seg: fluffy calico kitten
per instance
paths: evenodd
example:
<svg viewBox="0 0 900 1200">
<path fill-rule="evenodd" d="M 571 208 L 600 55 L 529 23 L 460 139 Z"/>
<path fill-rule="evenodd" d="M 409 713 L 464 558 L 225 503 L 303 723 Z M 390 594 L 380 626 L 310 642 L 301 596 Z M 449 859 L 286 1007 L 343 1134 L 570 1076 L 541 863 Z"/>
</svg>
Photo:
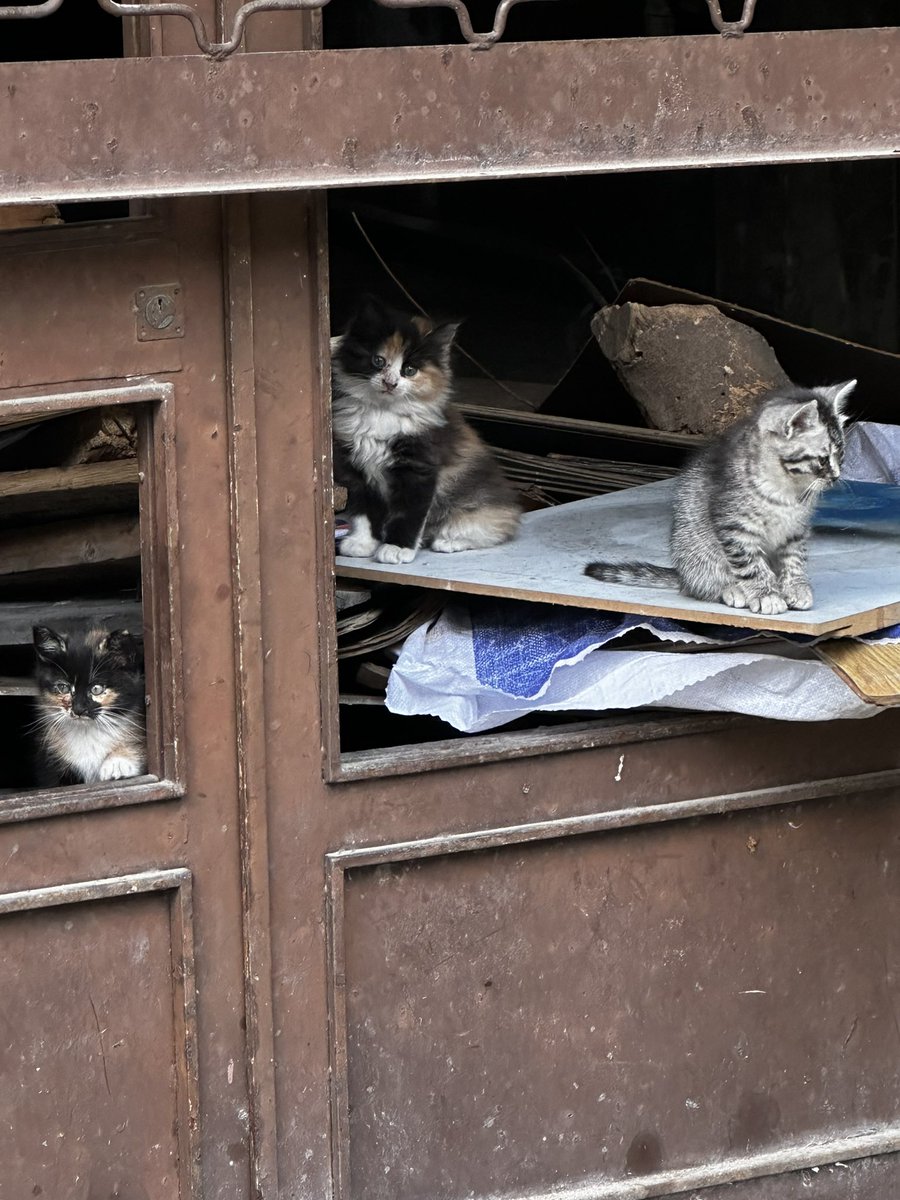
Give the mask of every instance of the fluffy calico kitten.
<svg viewBox="0 0 900 1200">
<path fill-rule="evenodd" d="M 521 508 L 487 447 L 452 405 L 450 351 L 458 326 L 455 322 L 435 325 L 423 317 L 398 314 L 373 297 L 364 297 L 344 333 L 332 340 L 333 415 L 335 481 L 348 488 L 350 532 L 340 543 L 340 553 L 390 563 L 412 562 L 420 546 L 447 553 L 496 545 L 515 536 Z"/>
<path fill-rule="evenodd" d="M 39 781 L 43 786 L 96 782 L 138 776 L 146 772 L 146 751 L 143 655 L 141 641 L 123 630 L 90 629 L 86 634 L 60 633 L 43 626 L 34 626 L 37 726 L 40 732 L 37 762 Z"/>
<path fill-rule="evenodd" d="M 856 385 L 856 380 L 828 387 L 789 387 L 771 393 L 752 415 L 737 422 L 695 455 L 677 480 L 671 538 L 673 569 L 648 563 L 589 563 L 584 574 L 608 582 L 680 588 L 686 595 L 768 615 L 812 607 L 813 597 L 805 565 L 812 512 L 820 492 L 838 478 L 843 457 L 844 404 Z"/>
</svg>

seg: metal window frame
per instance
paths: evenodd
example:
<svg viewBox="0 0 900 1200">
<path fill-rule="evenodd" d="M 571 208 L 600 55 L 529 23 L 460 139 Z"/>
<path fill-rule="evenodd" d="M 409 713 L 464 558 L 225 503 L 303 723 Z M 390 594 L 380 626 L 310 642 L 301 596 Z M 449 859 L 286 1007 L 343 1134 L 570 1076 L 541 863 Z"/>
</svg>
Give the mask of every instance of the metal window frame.
<svg viewBox="0 0 900 1200">
<path fill-rule="evenodd" d="M 142 590 L 146 639 L 147 741 L 149 765 L 156 770 L 134 780 L 21 791 L 0 797 L 0 824 L 177 798 L 185 794 L 181 729 L 182 707 L 178 675 L 181 663 L 180 592 L 177 560 L 178 514 L 175 496 L 174 431 L 175 390 L 173 384 L 150 379 L 91 390 L 37 394 L 32 390 L 0 400 L 0 415 L 5 423 L 51 418 L 103 407 L 128 406 L 137 412 Z"/>
</svg>

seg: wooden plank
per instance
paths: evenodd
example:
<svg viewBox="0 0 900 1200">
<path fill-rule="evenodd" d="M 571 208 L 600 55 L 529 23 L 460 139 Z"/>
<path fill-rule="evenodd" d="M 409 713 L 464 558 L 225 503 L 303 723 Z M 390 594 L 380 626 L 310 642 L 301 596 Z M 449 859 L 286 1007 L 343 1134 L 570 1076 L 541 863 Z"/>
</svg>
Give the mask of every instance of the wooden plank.
<svg viewBox="0 0 900 1200">
<path fill-rule="evenodd" d="M 0 472 L 0 501 L 10 497 L 35 495 L 47 493 L 76 491 L 91 488 L 138 483 L 138 467 L 135 458 L 92 463 L 69 467 Z"/>
<path fill-rule="evenodd" d="M 40 571 L 87 566 L 94 567 L 140 557 L 140 530 L 138 516 L 117 515 L 70 521 L 57 522 L 25 531 L 20 530 L 0 534 L 0 578 Z"/>
<path fill-rule="evenodd" d="M 695 434 L 659 430 L 646 427 L 620 424 L 576 418 L 563 417 L 537 412 L 530 412 L 458 403 L 457 408 L 468 418 L 478 422 L 527 427 L 539 432 L 548 430 L 570 433 L 594 438 L 605 437 L 619 441 L 640 442 L 686 449 L 692 449 L 705 443 L 707 439 Z"/>
<path fill-rule="evenodd" d="M 81 465 L 73 467 L 0 472 L 0 523 L 7 525 L 12 521 L 31 517 L 64 516 L 68 517 L 88 513 L 106 513 L 131 508 L 137 511 L 138 497 L 138 466 L 135 458 Z"/>
<path fill-rule="evenodd" d="M 22 204 L 0 207 L 0 230 L 10 230 L 40 227 L 48 225 L 58 225 L 63 223 L 57 205 L 46 203 L 37 204 Z"/>
<path fill-rule="evenodd" d="M 810 550 L 810 571 L 816 602 L 813 610 L 765 617 L 694 599 L 671 590 L 600 583 L 583 575 L 584 564 L 593 559 L 669 562 L 668 540 L 674 480 L 667 480 L 526 514 L 519 536 L 512 542 L 496 548 L 449 554 L 421 551 L 410 565 L 384 565 L 369 559 L 337 558 L 336 569 L 339 576 L 418 585 L 452 592 L 485 595 L 602 610 L 667 617 L 687 621 L 810 635 L 837 634 L 851 637 L 900 622 L 900 576 L 897 571 L 898 539 L 866 530 L 830 531 L 813 535 Z"/>
<path fill-rule="evenodd" d="M 20 677 L 6 677 L 0 676 L 0 698 L 7 697 L 17 697 L 32 696 L 37 694 L 37 687 L 32 679 Z"/>
<path fill-rule="evenodd" d="M 112 629 L 130 629 L 133 633 L 143 628 L 142 606 L 139 600 L 99 598 L 36 603 L 30 601 L 0 602 L 0 647 L 32 645 L 32 629 L 35 624 L 47 625 L 53 628 L 91 624 Z"/>
<path fill-rule="evenodd" d="M 864 700 L 884 707 L 900 705 L 900 644 L 878 644 L 840 639 L 823 642 L 815 648 L 817 654 Z"/>
</svg>

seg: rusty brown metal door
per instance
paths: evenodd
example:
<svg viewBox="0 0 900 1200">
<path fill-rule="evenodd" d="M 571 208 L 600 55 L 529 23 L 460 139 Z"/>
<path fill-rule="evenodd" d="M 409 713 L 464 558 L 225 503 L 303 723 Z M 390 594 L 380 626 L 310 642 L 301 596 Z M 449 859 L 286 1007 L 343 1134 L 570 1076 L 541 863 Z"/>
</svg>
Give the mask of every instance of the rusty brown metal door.
<svg viewBox="0 0 900 1200">
<path fill-rule="evenodd" d="M 127 403 L 141 414 L 142 526 L 152 776 L 143 781 L 3 795 L 0 816 L 0 971 L 5 1014 L 0 1041 L 0 1195 L 11 1200 L 40 1195 L 78 1200 L 160 1200 L 250 1195 L 250 1135 L 245 1016 L 241 816 L 232 610 L 233 584 L 221 211 L 218 202 L 185 200 L 132 219 L 4 235 L 2 257 L 0 415 L 52 414 L 95 403 Z M 141 295 L 175 283 L 183 336 L 155 340 L 142 327 Z"/>
<path fill-rule="evenodd" d="M 182 744 L 140 795 L 114 788 L 88 805 L 22 798 L 1 834 L 4 1027 L 0 1195 L 72 1197 L 457 1200 L 483 1198 L 782 1200 L 809 1192 L 825 1200 L 885 1200 L 900 1182 L 897 1072 L 898 714 L 860 724 L 792 729 L 760 722 L 632 723 L 610 744 L 601 730 L 479 745 L 477 754 L 409 747 L 342 772 L 335 691 L 327 430 L 327 270 L 322 202 L 305 188 L 402 177 L 432 179 L 537 173 L 894 153 L 896 31 L 512 47 L 499 53 L 441 48 L 294 56 L 307 31 L 284 15 L 247 28 L 251 53 L 215 65 L 197 57 L 189 26 L 166 27 L 164 49 L 185 57 L 17 69 L 15 119 L 0 129 L 11 197 L 203 193 L 160 203 L 149 223 L 8 243 L 3 265 L 43 253 L 40 272 L 24 265 L 2 300 L 18 372 L 0 399 L 125 386 L 132 375 L 151 376 L 174 433 L 153 460 L 171 484 L 178 537 L 151 523 L 151 553 L 179 583 L 171 631 L 153 601 L 150 620 L 178 654 L 170 723 Z M 16 142 L 48 87 L 63 114 L 103 95 L 91 128 L 42 155 Z M 184 299 L 184 338 L 139 342 L 132 299 L 142 287 L 178 282 Z M 145 114 L 127 109 L 136 89 L 150 110 L 175 93 L 186 119 L 162 174 L 158 147 L 148 152 Z M 61 313 L 54 341 L 35 344 L 29 314 Z M 552 129 L 535 129 L 532 108 L 561 94 Z M 500 108 L 508 123 L 483 130 L 478 114 Z M 396 115 L 414 120 L 397 155 Z"/>
</svg>

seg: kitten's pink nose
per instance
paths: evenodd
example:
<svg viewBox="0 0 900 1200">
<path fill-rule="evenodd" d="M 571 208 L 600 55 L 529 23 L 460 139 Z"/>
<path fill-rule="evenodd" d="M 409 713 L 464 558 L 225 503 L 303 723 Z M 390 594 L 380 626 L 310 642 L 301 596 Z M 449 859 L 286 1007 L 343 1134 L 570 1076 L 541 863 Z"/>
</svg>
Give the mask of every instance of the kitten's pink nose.
<svg viewBox="0 0 900 1200">
<path fill-rule="evenodd" d="M 396 389 L 399 381 L 386 378 L 383 381 L 384 389 L 389 393 L 393 393 Z"/>
</svg>

